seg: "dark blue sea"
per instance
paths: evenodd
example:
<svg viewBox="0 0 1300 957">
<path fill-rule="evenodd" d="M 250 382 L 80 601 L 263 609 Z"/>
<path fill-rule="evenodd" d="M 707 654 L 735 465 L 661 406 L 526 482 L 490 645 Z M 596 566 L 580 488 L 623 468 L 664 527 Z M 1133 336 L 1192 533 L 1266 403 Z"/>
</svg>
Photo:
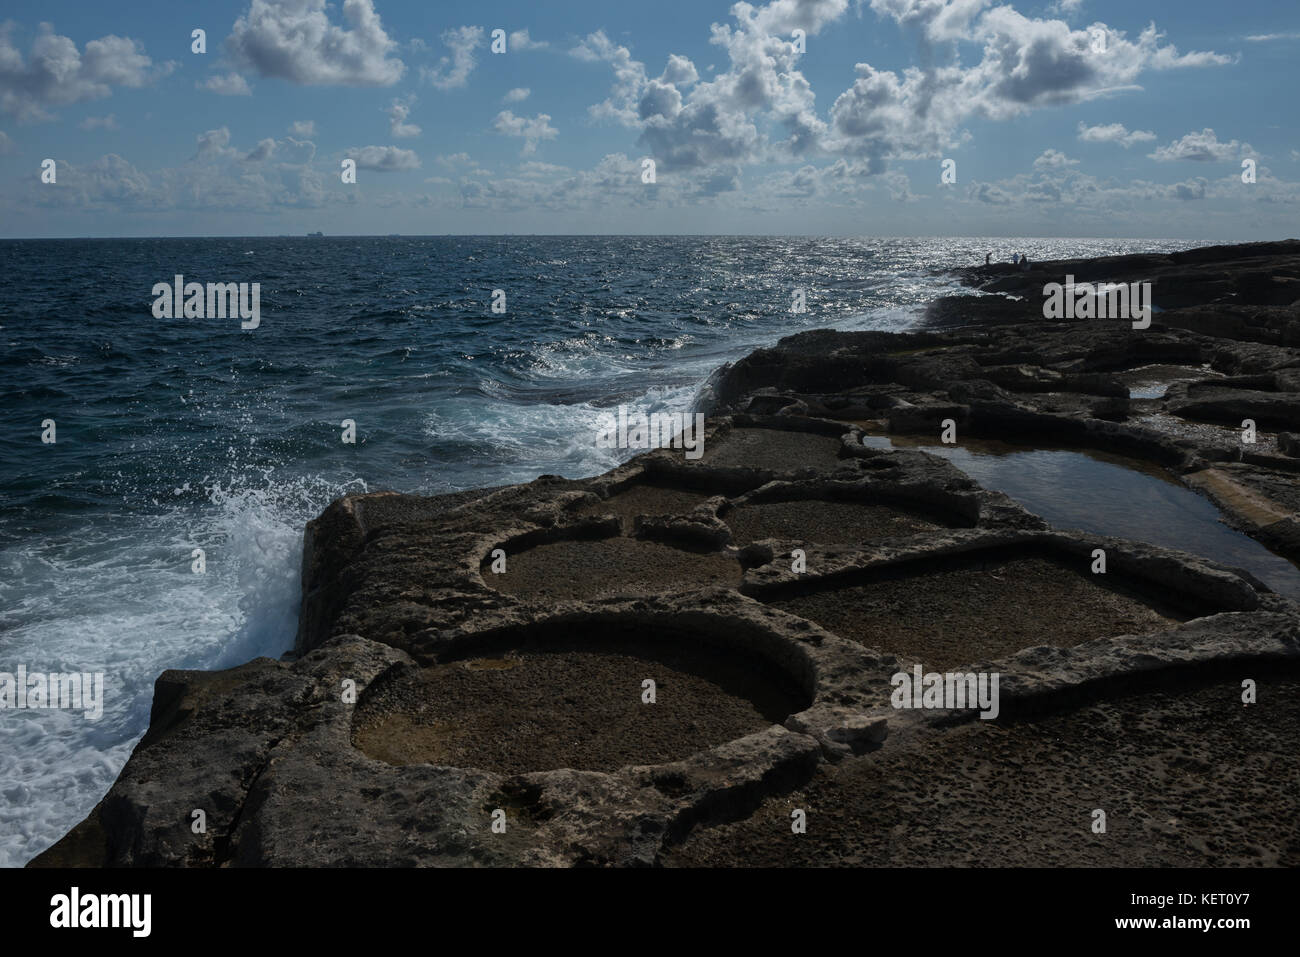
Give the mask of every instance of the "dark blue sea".
<svg viewBox="0 0 1300 957">
<path fill-rule="evenodd" d="M 943 270 L 1021 252 L 1042 259 L 1186 247 L 1186 242 L 1070 240 L 741 238 L 322 238 L 0 241 L 0 671 L 105 672 L 105 712 L 97 722 L 70 711 L 6 712 L 0 720 L 0 864 L 20 865 L 61 836 L 101 799 L 147 725 L 154 678 L 165 668 L 220 668 L 290 649 L 296 625 L 302 526 L 340 494 L 381 489 L 429 493 L 528 480 L 546 472 L 575 477 L 602 472 L 634 453 L 595 447 L 601 412 L 621 404 L 649 411 L 700 410 L 699 388 L 720 365 L 804 328 L 907 330 L 927 300 L 957 288 Z M 260 326 L 244 331 L 238 319 L 156 319 L 151 289 L 178 274 L 190 282 L 260 282 Z M 791 313 L 793 290 L 805 289 L 807 312 Z M 341 442 L 343 419 L 356 422 L 356 444 Z M 505 291 L 505 314 L 490 311 L 493 289 Z M 206 551 L 206 573 L 191 571 L 195 547 Z M 45 420 L 55 420 L 55 443 L 42 443 Z"/>
</svg>

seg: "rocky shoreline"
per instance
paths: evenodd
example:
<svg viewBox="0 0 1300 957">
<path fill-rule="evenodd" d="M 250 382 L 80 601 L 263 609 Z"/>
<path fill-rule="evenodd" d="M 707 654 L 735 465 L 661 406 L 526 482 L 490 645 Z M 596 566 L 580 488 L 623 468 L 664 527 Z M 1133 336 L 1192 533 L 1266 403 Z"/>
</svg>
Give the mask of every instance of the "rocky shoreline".
<svg viewBox="0 0 1300 957">
<path fill-rule="evenodd" d="M 1057 528 L 931 453 L 863 443 L 870 436 L 941 436 L 1102 450 L 1149 462 L 1216 503 L 1229 523 L 1293 562 L 1300 556 L 1300 315 L 1300 241 L 1091 260 L 973 267 L 961 276 L 976 292 L 935 302 L 920 333 L 804 332 L 725 367 L 714 377 L 702 459 L 657 449 L 603 475 L 427 497 L 379 493 L 339 499 L 306 528 L 302 610 L 294 655 L 218 672 L 165 672 L 157 681 L 150 728 L 103 802 L 32 866 L 783 865 L 1295 865 L 1300 862 L 1300 606 L 1239 569 L 1151 544 Z M 1151 282 L 1157 312 L 1144 330 L 1118 319 L 1053 322 L 1042 318 L 1043 287 L 1070 274 L 1079 282 Z M 970 708 L 896 708 L 893 675 L 925 670 L 999 675 L 998 716 L 986 721 Z"/>
</svg>

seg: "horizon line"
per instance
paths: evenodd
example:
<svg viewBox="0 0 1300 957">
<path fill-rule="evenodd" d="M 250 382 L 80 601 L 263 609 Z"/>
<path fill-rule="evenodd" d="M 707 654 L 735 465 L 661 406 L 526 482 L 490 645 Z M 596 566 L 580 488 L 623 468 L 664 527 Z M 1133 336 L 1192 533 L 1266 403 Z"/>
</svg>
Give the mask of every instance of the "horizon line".
<svg viewBox="0 0 1300 957">
<path fill-rule="evenodd" d="M 350 234 L 327 234 L 293 233 L 184 235 L 179 234 L 131 235 L 0 236 L 1 242 L 148 240 L 206 240 L 229 239 L 254 240 L 279 239 L 477 239 L 508 238 L 582 238 L 607 239 L 704 238 L 851 239 L 910 240 L 1020 240 L 1085 240 L 1147 242 L 1214 242 L 1231 245 L 1265 242 L 1299 241 L 1296 236 L 1229 240 L 1218 237 L 1156 236 L 1141 237 L 1086 235 L 878 235 L 822 233 L 457 233 L 435 234 L 416 233 Z"/>
</svg>

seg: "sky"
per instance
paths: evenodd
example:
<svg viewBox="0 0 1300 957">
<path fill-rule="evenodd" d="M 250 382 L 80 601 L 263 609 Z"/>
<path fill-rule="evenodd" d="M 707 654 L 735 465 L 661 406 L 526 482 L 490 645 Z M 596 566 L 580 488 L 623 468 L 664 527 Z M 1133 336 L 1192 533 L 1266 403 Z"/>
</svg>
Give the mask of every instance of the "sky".
<svg viewBox="0 0 1300 957">
<path fill-rule="evenodd" d="M 363 234 L 773 234 L 895 236 L 1044 236 L 1246 240 L 1300 235 L 1300 5 L 1291 0 L 1065 0 L 1010 4 L 979 0 L 773 0 L 767 4 L 689 0 L 330 0 L 214 0 L 200 5 L 62 0 L 16 0 L 0 19 L 0 237 Z"/>
</svg>

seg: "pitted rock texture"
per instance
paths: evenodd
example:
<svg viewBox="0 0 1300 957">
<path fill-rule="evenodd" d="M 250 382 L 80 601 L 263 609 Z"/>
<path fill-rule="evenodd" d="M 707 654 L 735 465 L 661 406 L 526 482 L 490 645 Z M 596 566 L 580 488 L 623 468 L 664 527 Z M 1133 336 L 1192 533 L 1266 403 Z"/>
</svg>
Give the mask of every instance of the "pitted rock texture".
<svg viewBox="0 0 1300 957">
<path fill-rule="evenodd" d="M 1021 295 L 1067 266 L 1083 281 L 1157 271 L 1161 322 L 1140 333 L 1124 324 L 997 324 L 1022 306 L 979 305 L 974 328 L 909 334 L 808 332 L 719 371 L 701 459 L 663 448 L 589 480 L 558 479 L 429 498 L 378 492 L 339 499 L 306 529 L 297 653 L 220 672 L 166 672 L 157 682 L 151 728 L 98 808 L 34 864 L 190 866 L 583 865 L 1296 864 L 1300 764 L 1295 759 L 1300 606 L 1208 559 L 1145 544 L 1058 530 L 926 452 L 867 448 L 863 430 L 926 433 L 952 418 L 960 433 L 1111 449 L 1177 470 L 1262 541 L 1299 555 L 1297 469 L 1275 427 L 1289 415 L 1300 357 L 1288 324 L 1241 309 L 1279 309 L 1300 243 L 1093 264 L 1036 264 L 1028 274 L 973 270 L 966 279 Z M 921 710 L 898 706 L 896 676 L 922 670 L 999 676 L 998 717 L 949 703 Z M 1195 301 L 1231 298 L 1230 336 L 1209 336 L 1204 315 L 1169 318 L 1189 269 L 1205 272 Z M 1257 415 L 1262 445 L 1244 450 L 1227 421 L 1248 409 Z M 791 810 L 806 811 L 807 833 L 791 833 Z M 190 830 L 194 808 L 208 814 L 206 833 Z M 1091 830 L 1096 808 L 1107 812 L 1107 834 Z M 1096 548 L 1106 552 L 1105 574 L 1091 569 Z M 936 305 L 949 318 L 966 304 Z"/>
<path fill-rule="evenodd" d="M 818 588 L 810 584 L 791 593 L 770 598 L 770 603 L 784 611 L 812 621 L 837 634 L 938 670 L 956 668 L 973 661 L 998 659 L 1039 642 L 1044 620 L 1053 620 L 1051 641 L 1056 648 L 1117 634 L 1140 634 L 1167 629 L 1181 621 L 1177 609 L 1152 607 L 1165 604 L 1154 596 L 1146 600 L 1122 586 L 1111 589 L 1107 580 L 1048 557 L 1016 549 L 1013 553 L 942 561 L 921 569 L 902 567 L 888 569 L 864 583 Z"/>
<path fill-rule="evenodd" d="M 394 764 L 428 763 L 478 767 L 507 774 L 563 768 L 612 771 L 633 763 L 661 764 L 761 730 L 808 706 L 807 696 L 789 676 L 757 659 L 709 644 L 700 634 L 638 635 L 638 628 L 604 626 L 587 631 L 575 626 L 559 634 L 502 644 L 492 657 L 468 657 L 421 669 L 405 669 L 366 694 L 354 722 L 354 741 L 363 752 Z"/>
<path fill-rule="evenodd" d="M 1292 672 L 1260 680 L 1261 704 L 1242 706 L 1240 683 L 1227 675 L 1170 689 L 1150 688 L 1099 700 L 1031 722 L 976 722 L 920 734 L 868 756 L 821 768 L 810 782 L 792 793 L 770 797 L 745 820 L 693 831 L 683 844 L 666 849 L 661 861 L 670 866 L 765 866 L 1146 867 L 1297 866 L 1300 862 L 1300 828 L 1294 815 L 1295 788 L 1300 785 L 1300 754 L 1292 744 L 1300 733 L 1300 676 Z M 793 835 L 789 816 L 796 807 L 805 811 L 808 832 Z M 1105 833 L 1092 830 L 1098 809 L 1105 814 Z"/>
<path fill-rule="evenodd" d="M 720 411 L 741 415 L 778 411 L 847 421 L 874 433 L 939 437 L 948 422 L 961 437 L 1109 451 L 1170 468 L 1194 489 L 1210 496 L 1238 529 L 1294 560 L 1300 560 L 1300 466 L 1286 451 L 1288 430 L 1300 423 L 1300 347 L 1215 337 L 1177 327 L 1172 311 L 1159 313 L 1149 329 L 1137 330 L 1120 320 L 1044 321 L 902 334 L 816 330 L 790 337 L 720 370 L 709 386 Z M 1270 502 L 1271 513 L 1240 507 L 1243 498 L 1206 488 L 1189 477 L 1213 467 Z M 1067 263 L 1036 266 L 1049 272 L 1073 267 Z"/>
</svg>

